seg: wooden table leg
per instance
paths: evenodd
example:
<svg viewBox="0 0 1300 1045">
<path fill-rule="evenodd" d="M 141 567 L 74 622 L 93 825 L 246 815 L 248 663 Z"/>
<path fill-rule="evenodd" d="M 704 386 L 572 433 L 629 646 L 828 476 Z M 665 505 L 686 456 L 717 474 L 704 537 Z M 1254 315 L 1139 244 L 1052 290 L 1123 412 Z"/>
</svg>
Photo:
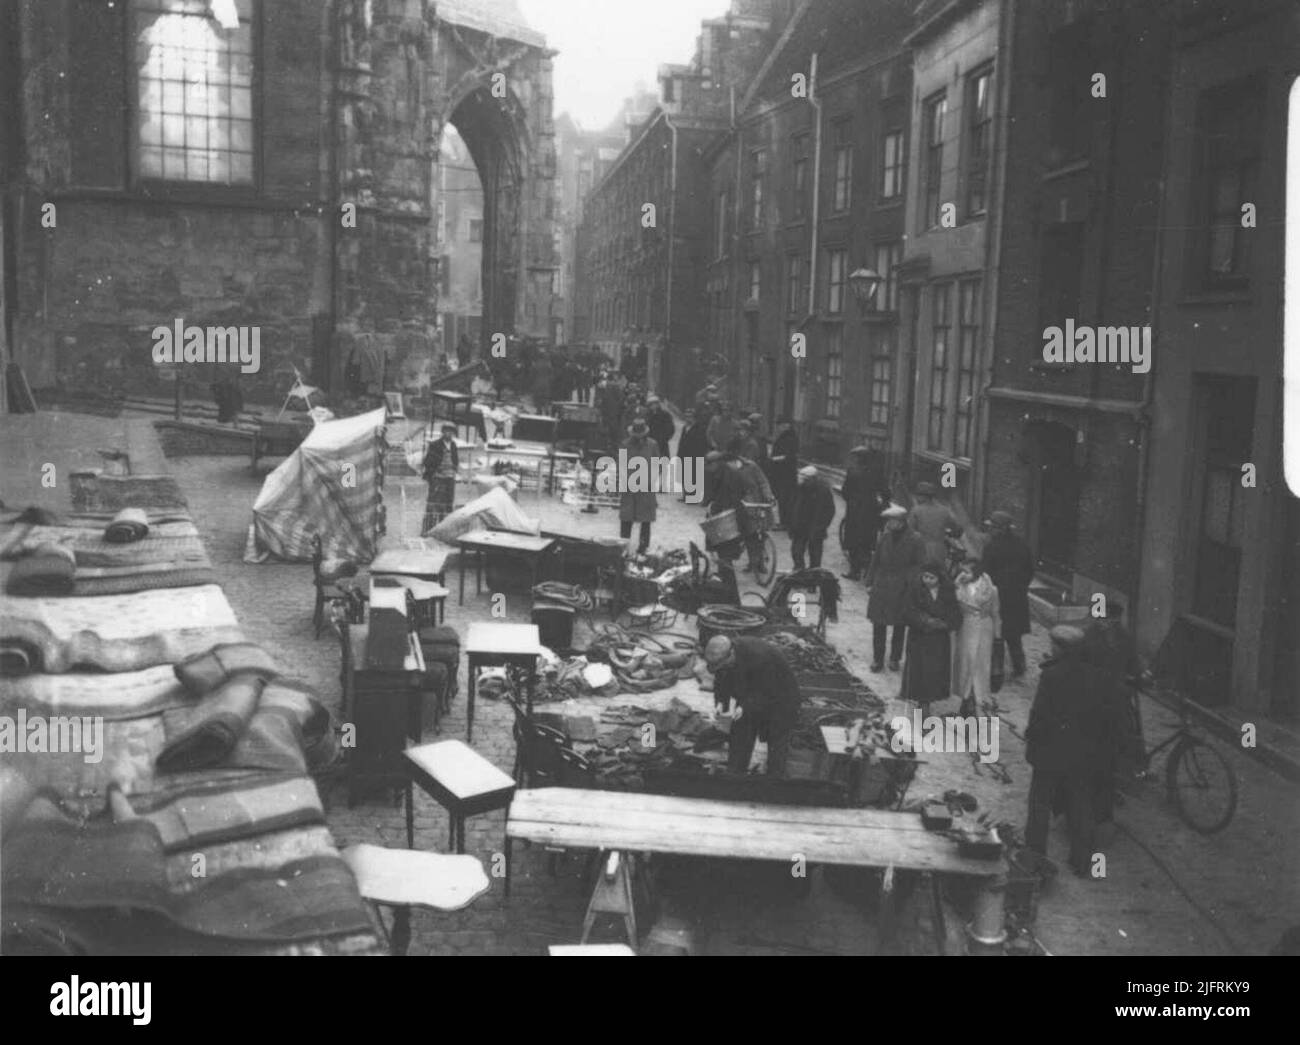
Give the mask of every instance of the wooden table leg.
<svg viewBox="0 0 1300 1045">
<path fill-rule="evenodd" d="M 458 817 L 449 809 L 448 811 L 449 825 L 449 831 L 448 852 L 456 852 L 457 823 Z"/>
<path fill-rule="evenodd" d="M 414 849 L 414 810 L 413 805 L 414 787 L 412 781 L 408 779 L 405 790 L 406 810 L 406 827 L 408 843 L 408 849 Z"/>
<path fill-rule="evenodd" d="M 1003 873 L 982 879 L 975 903 L 975 917 L 967 928 L 968 948 L 970 955 L 1001 955 L 1006 938 L 1004 905 L 1007 876 Z"/>
<path fill-rule="evenodd" d="M 399 906 L 395 909 L 391 941 L 391 949 L 390 953 L 394 956 L 405 956 L 408 950 L 411 934 L 411 910 L 409 906 Z"/>
<path fill-rule="evenodd" d="M 477 663 L 476 659 L 471 655 L 468 659 L 469 667 L 467 685 L 467 742 L 472 743 L 472 736 L 475 704 Z"/>
<path fill-rule="evenodd" d="M 508 827 L 504 844 L 505 879 L 504 884 L 504 897 L 508 901 L 510 895 L 511 881 L 513 840 L 508 833 Z"/>
<path fill-rule="evenodd" d="M 467 551 L 462 551 L 459 564 L 459 570 L 460 574 L 459 581 L 459 604 L 463 606 L 464 596 L 465 574 L 465 559 L 468 553 Z"/>
</svg>

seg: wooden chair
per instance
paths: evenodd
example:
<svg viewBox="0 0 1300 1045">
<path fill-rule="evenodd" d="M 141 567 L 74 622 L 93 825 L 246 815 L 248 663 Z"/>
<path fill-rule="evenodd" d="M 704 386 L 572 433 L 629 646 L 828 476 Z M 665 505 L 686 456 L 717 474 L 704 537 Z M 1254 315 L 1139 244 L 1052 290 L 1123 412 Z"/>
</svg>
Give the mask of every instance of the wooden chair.
<svg viewBox="0 0 1300 1045">
<path fill-rule="evenodd" d="M 312 407 L 311 396 L 323 394 L 320 388 L 308 385 L 295 365 L 291 367 L 295 379 L 293 384 L 287 393 L 284 402 L 276 419 L 280 419 L 288 408 L 291 401 L 295 398 L 302 399 L 309 412 Z"/>
<path fill-rule="evenodd" d="M 322 542 L 319 534 L 312 537 L 313 557 L 313 579 L 315 591 L 315 599 L 313 619 L 315 630 L 315 637 L 319 638 L 325 622 L 325 611 L 327 604 L 337 601 L 347 601 L 349 594 L 338 582 L 344 579 L 357 576 L 358 565 L 351 562 L 340 562 L 326 567 L 323 556 Z"/>
</svg>

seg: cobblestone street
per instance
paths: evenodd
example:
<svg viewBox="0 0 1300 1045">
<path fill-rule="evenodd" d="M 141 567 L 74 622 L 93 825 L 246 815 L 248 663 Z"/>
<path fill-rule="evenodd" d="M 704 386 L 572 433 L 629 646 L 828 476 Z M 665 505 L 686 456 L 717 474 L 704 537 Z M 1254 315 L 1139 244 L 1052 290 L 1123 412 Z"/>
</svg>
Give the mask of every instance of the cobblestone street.
<svg viewBox="0 0 1300 1045">
<path fill-rule="evenodd" d="M 1294 792 L 1281 778 L 1229 751 L 1242 783 L 1237 817 L 1222 834 L 1205 839 L 1179 822 L 1154 779 L 1130 788 L 1117 815 L 1117 831 L 1105 843 L 1107 878 L 1088 882 L 1063 872 L 1041 899 L 1036 935 L 1053 954 L 1226 954 L 1267 952 L 1285 927 L 1276 912 L 1295 910 L 1300 879 L 1300 838 L 1294 830 Z M 661 907 L 693 919 L 700 954 L 869 953 L 880 948 L 869 882 L 815 873 L 805 890 L 760 866 L 686 860 L 656 865 Z M 190 457 L 171 460 L 228 596 L 248 636 L 272 649 L 288 674 L 313 686 L 337 713 L 340 699 L 338 638 L 331 632 L 313 639 L 311 569 L 306 565 L 246 565 L 241 560 L 252 504 L 264 476 L 251 474 L 243 457 Z M 511 896 L 507 905 L 500 880 L 468 910 L 446 915 L 415 913 L 411 953 L 542 954 L 547 944 L 577 942 L 587 897 L 581 889 L 582 858 L 566 854 L 551 875 L 545 851 L 516 847 Z M 954 788 L 971 792 L 994 820 L 1022 825 L 1029 780 L 1021 739 L 1046 643 L 1038 626 L 1027 643 L 1031 671 L 994 697 L 1002 723 L 998 776 L 966 754 L 928 754 L 907 798 L 909 802 Z M 329 824 L 340 847 L 364 841 L 395 847 L 406 843 L 402 808 L 383 798 L 348 807 L 343 787 L 329 796 Z M 828 639 L 883 699 L 897 696 L 898 674 L 871 675 L 865 588 L 846 580 L 839 622 L 828 626 Z M 521 507 L 550 530 L 579 535 L 616 533 L 616 513 L 606 508 L 594 516 L 532 492 L 519 494 Z M 509 773 L 514 757 L 509 708 L 490 700 L 479 700 L 474 747 Z M 697 537 L 702 509 L 663 495 L 652 544 L 676 548 Z M 935 931 L 925 890 L 918 890 L 906 910 L 897 947 L 908 953 L 935 953 Z M 472 818 L 466 824 L 467 851 L 478 855 L 489 869 L 503 842 L 504 816 L 501 812 Z M 448 825 L 439 805 L 423 795 L 416 797 L 416 846 L 444 852 Z M 451 567 L 447 620 L 463 637 L 469 621 L 488 618 L 490 591 L 475 597 L 471 581 L 462 607 L 455 604 L 455 567 Z M 425 484 L 409 478 L 406 534 L 416 533 Z M 442 735 L 464 736 L 464 670 L 458 695 Z M 389 542 L 402 533 L 399 489 L 389 483 Z M 508 620 L 528 620 L 527 596 L 507 599 Z M 1054 824 L 1050 854 L 1061 863 L 1066 843 L 1062 823 Z M 838 573 L 847 568 L 833 539 L 828 542 L 826 566 Z M 1148 705 L 1146 712 L 1153 742 L 1169 725 Z M 593 939 L 617 941 L 620 927 L 602 920 Z M 947 924 L 948 954 L 961 948 L 961 926 Z M 788 542 L 777 534 L 781 558 L 789 565 Z"/>
</svg>

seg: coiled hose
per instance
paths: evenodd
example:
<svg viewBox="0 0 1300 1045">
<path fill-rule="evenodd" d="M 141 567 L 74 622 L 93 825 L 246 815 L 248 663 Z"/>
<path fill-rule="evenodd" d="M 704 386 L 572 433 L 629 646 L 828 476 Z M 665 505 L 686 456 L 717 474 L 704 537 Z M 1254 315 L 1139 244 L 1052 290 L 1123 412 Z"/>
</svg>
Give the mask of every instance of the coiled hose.
<svg viewBox="0 0 1300 1045">
<path fill-rule="evenodd" d="M 577 611 L 584 612 L 590 611 L 594 604 L 591 594 L 579 585 L 555 581 L 545 581 L 533 586 L 532 591 L 534 598 L 572 607 Z"/>
</svg>

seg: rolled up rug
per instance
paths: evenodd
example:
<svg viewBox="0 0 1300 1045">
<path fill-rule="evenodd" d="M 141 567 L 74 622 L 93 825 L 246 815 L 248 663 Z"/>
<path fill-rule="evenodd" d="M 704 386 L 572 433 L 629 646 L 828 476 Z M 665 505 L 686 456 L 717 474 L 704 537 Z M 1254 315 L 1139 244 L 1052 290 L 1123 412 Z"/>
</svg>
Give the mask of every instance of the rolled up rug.
<svg viewBox="0 0 1300 1045">
<path fill-rule="evenodd" d="M 279 674 L 274 661 L 266 651 L 253 643 L 228 643 L 214 646 L 203 653 L 189 658 L 175 665 L 175 675 L 193 696 L 201 696 L 216 688 L 229 678 L 237 674 L 250 673 L 268 678 Z"/>
<path fill-rule="evenodd" d="M 192 707 L 165 712 L 162 718 L 167 741 L 154 762 L 158 771 L 168 773 L 203 769 L 225 764 L 245 735 L 258 708 L 265 679 L 255 674 L 240 674 L 227 680 Z"/>
<path fill-rule="evenodd" d="M 28 555 L 14 563 L 9 573 L 6 589 L 9 594 L 17 596 L 52 596 L 69 595 L 73 591 L 75 579 L 75 556 L 71 549 L 57 544 L 47 543 L 39 546 Z"/>
<path fill-rule="evenodd" d="M 111 543 L 130 543 L 141 540 L 149 533 L 148 517 L 144 509 L 136 507 L 121 509 L 104 530 L 104 539 Z"/>
</svg>

